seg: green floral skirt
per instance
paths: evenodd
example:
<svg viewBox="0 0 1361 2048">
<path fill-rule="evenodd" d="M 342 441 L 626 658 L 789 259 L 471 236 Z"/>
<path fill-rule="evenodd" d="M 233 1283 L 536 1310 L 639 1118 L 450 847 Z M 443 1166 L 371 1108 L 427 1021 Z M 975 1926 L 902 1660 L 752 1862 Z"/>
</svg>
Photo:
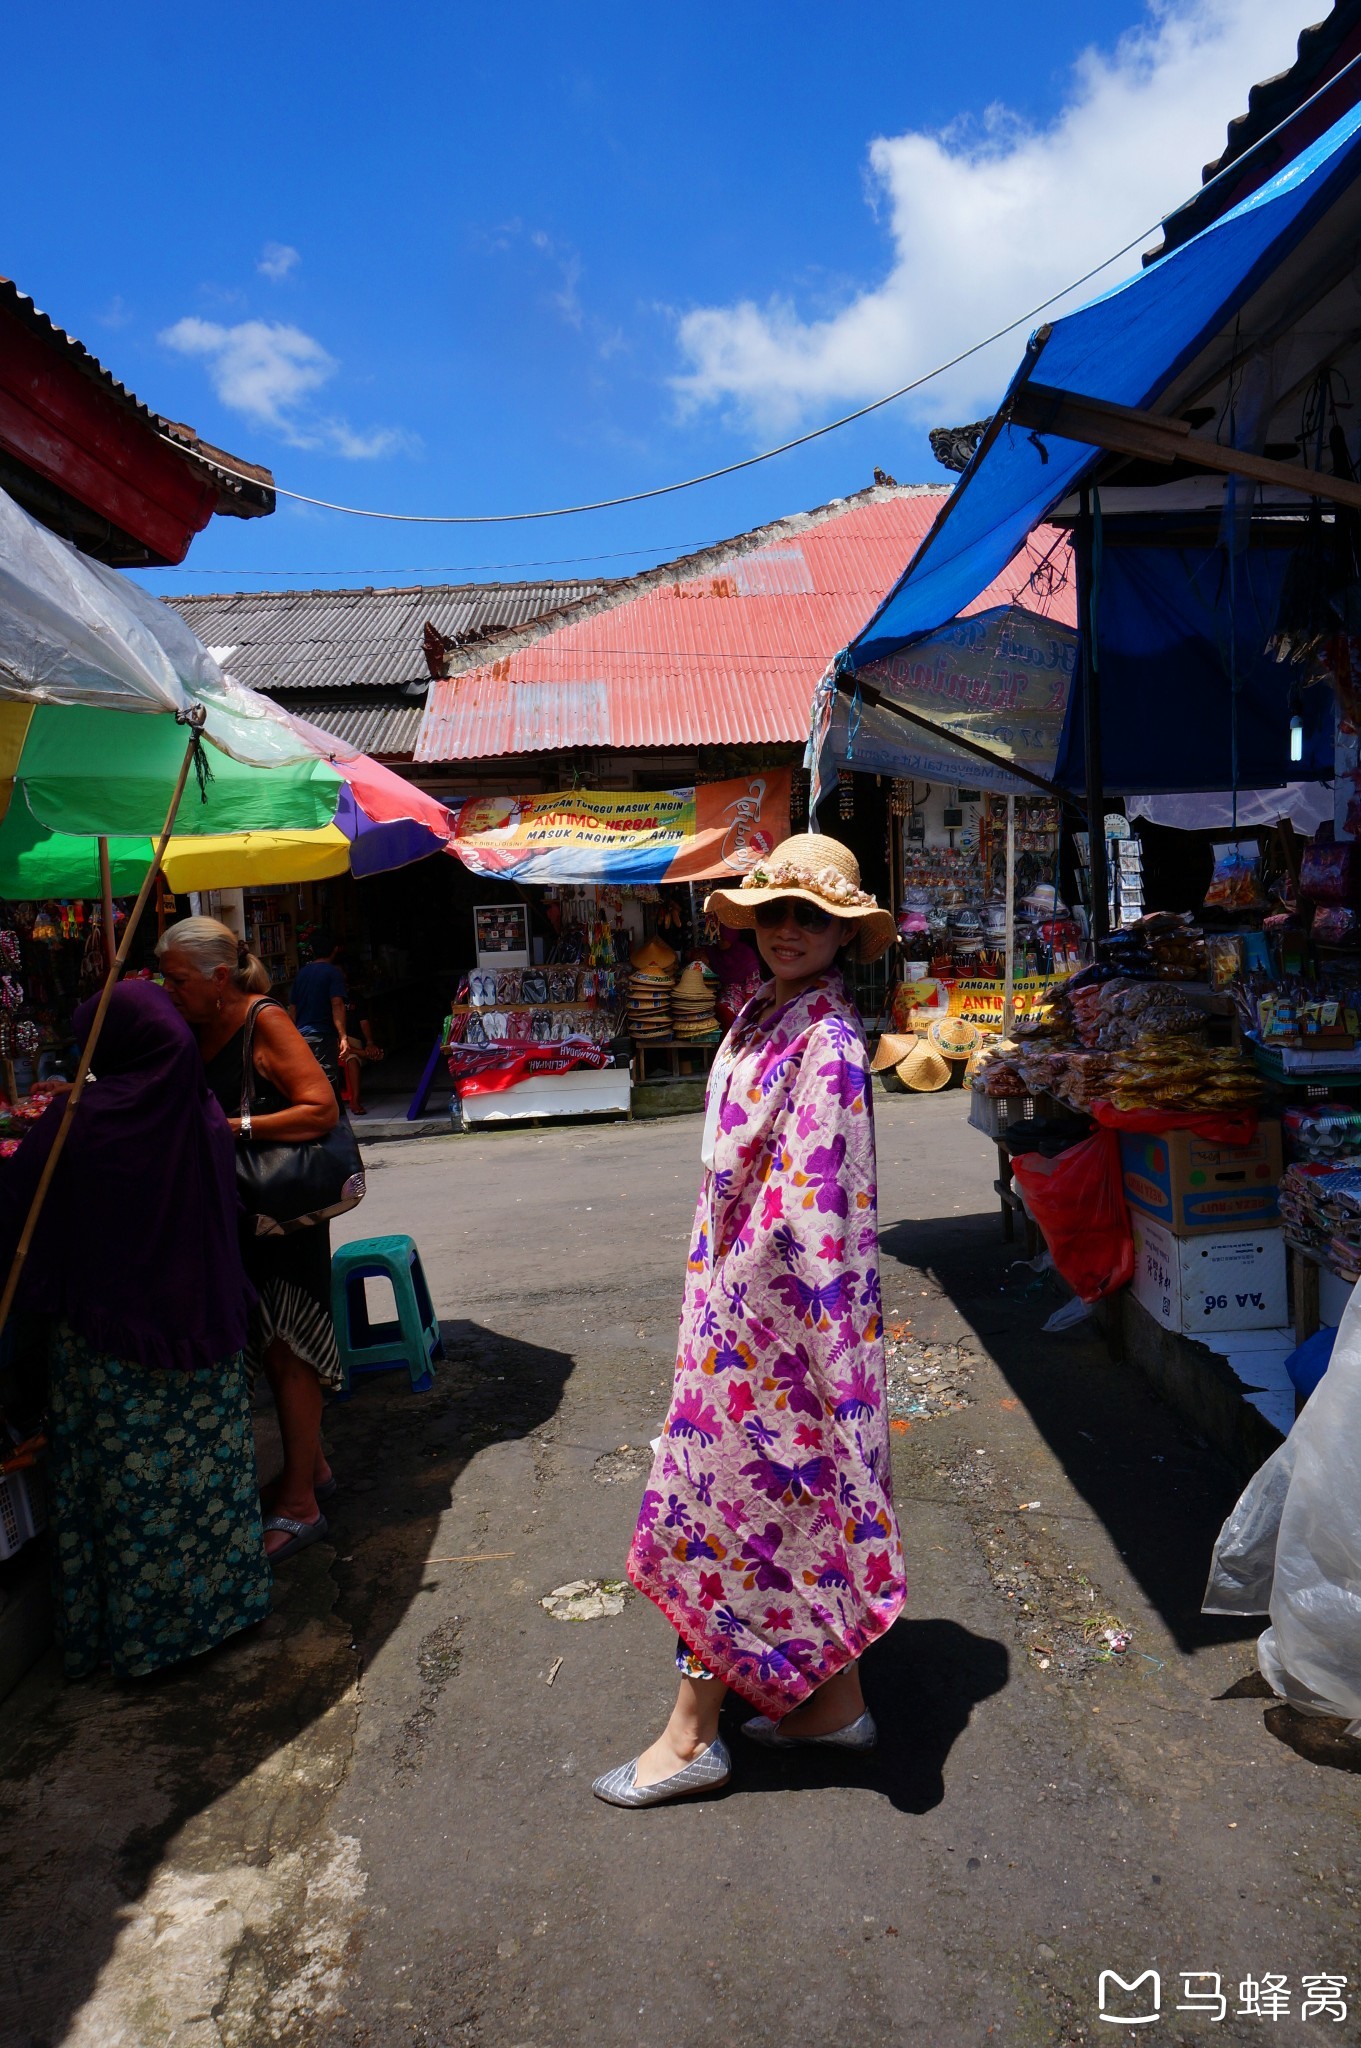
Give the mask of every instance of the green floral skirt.
<svg viewBox="0 0 1361 2048">
<path fill-rule="evenodd" d="M 50 1401 L 51 1447 L 49 1478 L 55 1596 L 67 1676 L 80 1678 L 107 1661 L 117 1675 L 140 1676 L 197 1654 L 262 1618 L 269 1610 L 271 1579 L 263 1544 L 247 1379 L 240 1353 L 198 1372 L 159 1371 L 100 1353 L 62 1322 L 53 1335 Z"/>
</svg>

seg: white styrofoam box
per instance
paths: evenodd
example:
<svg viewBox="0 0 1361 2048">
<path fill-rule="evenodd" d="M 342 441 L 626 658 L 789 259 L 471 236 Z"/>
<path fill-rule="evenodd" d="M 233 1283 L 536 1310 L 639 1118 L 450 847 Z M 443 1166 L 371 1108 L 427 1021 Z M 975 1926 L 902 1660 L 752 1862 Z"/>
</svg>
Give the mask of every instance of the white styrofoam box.
<svg viewBox="0 0 1361 2048">
<path fill-rule="evenodd" d="M 1132 1284 L 1135 1297 L 1163 1327 L 1194 1336 L 1210 1331 L 1268 1329 L 1284 1325 L 1287 1319 L 1286 1265 L 1283 1235 L 1279 1228 L 1209 1233 L 1186 1239 L 1176 1238 L 1162 1225 L 1136 1211 L 1130 1212 L 1136 1262 Z"/>
<path fill-rule="evenodd" d="M 1289 1435 L 1296 1419 L 1295 1390 L 1292 1384 L 1284 1389 L 1248 1390 L 1244 1397 L 1248 1404 L 1256 1408 L 1283 1438 Z"/>
<path fill-rule="evenodd" d="M 559 1075 L 541 1075 L 526 1079 L 499 1093 L 461 1097 L 463 1119 L 468 1125 L 524 1118 L 628 1112 L 630 1108 L 630 1076 L 628 1068 L 578 1069 Z"/>
<path fill-rule="evenodd" d="M 1322 1266 L 1319 1273 L 1319 1315 L 1321 1324 L 1335 1328 L 1339 1326 L 1346 1307 L 1351 1298 L 1354 1283 L 1343 1278 Z"/>
<path fill-rule="evenodd" d="M 1296 1393 L 1285 1363 L 1297 1347 L 1292 1326 L 1276 1328 L 1205 1333 L 1201 1341 L 1225 1358 L 1243 1389 L 1243 1399 L 1261 1413 L 1283 1437 L 1288 1436 L 1295 1420 Z"/>
</svg>

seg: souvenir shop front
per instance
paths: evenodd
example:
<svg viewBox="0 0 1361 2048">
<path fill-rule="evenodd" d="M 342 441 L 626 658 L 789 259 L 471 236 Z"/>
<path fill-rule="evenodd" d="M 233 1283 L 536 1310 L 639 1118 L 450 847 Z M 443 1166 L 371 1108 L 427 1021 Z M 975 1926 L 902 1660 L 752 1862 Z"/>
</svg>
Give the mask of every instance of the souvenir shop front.
<svg viewBox="0 0 1361 2048">
<path fill-rule="evenodd" d="M 451 806 L 456 826 L 451 850 L 496 899 L 472 905 L 472 954 L 459 978 L 437 1053 L 448 1065 L 462 1118 L 467 1124 L 527 1117 L 629 1112 L 632 1086 L 661 1072 L 678 1077 L 705 1072 L 729 1017 L 745 998 L 750 979 L 703 915 L 703 900 L 712 882 L 741 875 L 789 831 L 790 771 L 778 769 L 692 788 L 658 792 L 569 791 L 522 797 L 476 797 Z M 412 1110 L 417 1111 L 434 1075 L 433 1057 Z"/>
<path fill-rule="evenodd" d="M 829 675 L 814 713 L 815 803 L 825 821 L 832 809 L 832 776 L 839 790 L 878 781 L 888 790 L 887 862 L 900 943 L 885 1008 L 894 1035 L 927 1035 L 941 1057 L 916 1063 L 914 1085 L 945 1085 L 982 1034 L 1000 1029 L 1005 1016 L 1023 1013 L 1054 976 L 1070 973 L 1089 958 L 1090 912 L 1068 828 L 1075 822 L 1052 779 L 1076 664 L 1076 634 L 1062 616 L 1046 616 L 1015 601 L 957 622 L 949 630 L 868 673 L 848 697 Z"/>
</svg>

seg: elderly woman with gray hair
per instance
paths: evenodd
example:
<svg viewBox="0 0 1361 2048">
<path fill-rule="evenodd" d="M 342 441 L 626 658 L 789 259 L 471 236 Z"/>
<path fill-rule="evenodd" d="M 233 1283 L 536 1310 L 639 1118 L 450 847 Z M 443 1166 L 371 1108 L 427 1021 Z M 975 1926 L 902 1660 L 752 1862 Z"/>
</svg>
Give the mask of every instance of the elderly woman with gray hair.
<svg viewBox="0 0 1361 2048">
<path fill-rule="evenodd" d="M 278 1142 L 305 1142 L 326 1136 L 340 1114 L 331 1083 L 285 1009 L 268 994 L 269 979 L 262 965 L 228 927 L 208 917 L 190 917 L 170 926 L 156 947 L 167 992 L 198 1040 L 208 1083 L 239 1139 L 247 1079 L 252 1082 L 251 1136 Z M 258 1293 L 246 1347 L 248 1368 L 265 1372 L 274 1396 L 284 1447 L 284 1470 L 266 1494 L 265 1541 L 271 1562 L 279 1563 L 326 1535 L 327 1523 L 321 1504 L 336 1488 L 321 1444 L 321 1421 L 326 1392 L 340 1389 L 341 1370 L 331 1309 L 329 1227 L 322 1222 L 279 1236 L 257 1236 L 243 1217 L 242 1248 L 247 1274 Z M 244 1070 L 249 1025 L 253 1076 Z"/>
</svg>

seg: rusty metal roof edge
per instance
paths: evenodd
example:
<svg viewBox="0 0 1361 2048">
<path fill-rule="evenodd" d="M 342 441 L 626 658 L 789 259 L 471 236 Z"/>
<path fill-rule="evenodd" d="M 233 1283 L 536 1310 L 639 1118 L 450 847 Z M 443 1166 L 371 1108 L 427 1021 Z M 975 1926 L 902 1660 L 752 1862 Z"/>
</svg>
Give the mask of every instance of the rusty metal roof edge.
<svg viewBox="0 0 1361 2048">
<path fill-rule="evenodd" d="M 115 376 L 85 344 L 61 327 L 9 278 L 0 275 L 0 301 L 33 332 L 64 347 L 75 366 L 153 430 L 170 441 L 183 456 L 210 470 L 220 491 L 239 497 L 252 487 L 270 502 L 261 511 L 274 510 L 274 478 L 269 468 L 245 460 L 202 439 L 193 428 L 155 412 Z M 246 473 L 245 480 L 220 466 L 225 462 Z"/>
<path fill-rule="evenodd" d="M 473 596 L 492 591 L 519 592 L 528 589 L 551 589 L 559 584 L 569 585 L 584 582 L 608 588 L 620 579 L 590 577 L 569 579 L 491 581 L 461 584 L 427 584 L 384 586 L 291 586 L 287 588 L 262 590 L 245 588 L 212 592 L 180 592 L 163 594 L 161 601 L 170 604 L 226 602 L 247 597 L 254 602 L 269 600 L 293 600 L 304 597 L 405 596 L 463 593 Z M 571 604 L 557 609 L 572 609 Z"/>
<path fill-rule="evenodd" d="M 1332 80 L 1322 76 L 1330 61 L 1361 24 L 1361 0 L 1336 0 L 1327 14 L 1317 22 L 1303 27 L 1297 39 L 1295 60 L 1282 71 L 1249 87 L 1247 108 L 1228 122 L 1224 149 L 1202 167 L 1202 186 L 1163 218 L 1161 240 L 1143 253 L 1143 264 L 1148 266 L 1190 239 L 1232 202 L 1232 195 L 1216 200 L 1206 190 L 1279 127 L 1289 124 L 1311 98 L 1328 88 Z M 1289 104 L 1296 88 L 1296 104 Z"/>
<path fill-rule="evenodd" d="M 515 651 L 545 638 L 563 624 L 572 624 L 601 615 L 668 582 L 704 574 L 746 554 L 816 528 L 856 506 L 915 496 L 939 496 L 951 487 L 935 483 L 870 487 L 804 512 L 789 515 L 686 556 L 676 558 L 630 577 L 618 579 L 601 593 L 512 628 L 451 655 L 445 681 L 455 681 L 464 674 L 490 666 Z"/>
</svg>

